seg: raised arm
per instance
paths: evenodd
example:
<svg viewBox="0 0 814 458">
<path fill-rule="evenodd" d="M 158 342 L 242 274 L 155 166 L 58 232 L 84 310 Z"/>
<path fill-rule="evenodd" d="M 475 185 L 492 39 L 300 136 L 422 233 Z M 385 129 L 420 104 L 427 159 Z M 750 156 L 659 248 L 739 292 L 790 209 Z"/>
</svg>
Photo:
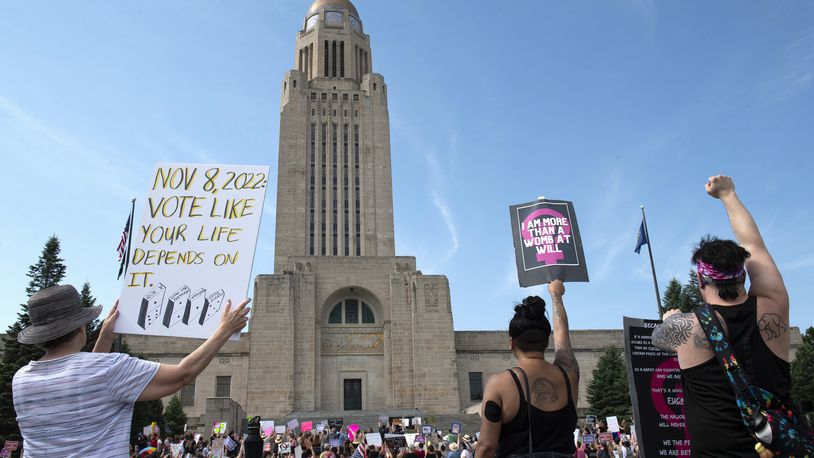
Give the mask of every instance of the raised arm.
<svg viewBox="0 0 814 458">
<path fill-rule="evenodd" d="M 775 308 L 788 310 L 788 294 L 779 271 L 764 242 L 756 223 L 751 215 L 737 196 L 734 183 L 731 177 L 720 175 L 709 178 L 705 186 L 708 194 L 720 200 L 726 210 L 732 229 L 739 244 L 749 252 L 751 256 L 747 259 L 745 266 L 749 277 L 750 285 L 749 294 L 769 299 L 773 304 Z"/>
<path fill-rule="evenodd" d="M 142 393 L 138 400 L 141 401 L 159 399 L 179 391 L 183 386 L 192 382 L 207 366 L 230 337 L 241 330 L 245 326 L 250 308 L 246 305 L 251 301 L 247 298 L 233 311 L 230 299 L 223 313 L 221 324 L 213 335 L 194 351 L 177 364 L 173 365 L 162 364 L 155 376 Z"/>
<path fill-rule="evenodd" d="M 119 301 L 117 300 L 101 326 L 98 336 L 92 351 L 95 353 L 109 353 L 117 336 L 113 331 L 116 320 L 119 317 L 118 306 Z"/>
<path fill-rule="evenodd" d="M 553 318 L 553 340 L 555 353 L 554 364 L 564 368 L 573 377 L 579 380 L 579 368 L 570 340 L 570 334 L 568 320 L 563 301 L 563 296 L 565 292 L 564 283 L 560 280 L 554 280 L 547 286 L 552 300 Z M 578 394 L 578 390 L 573 390 L 574 397 Z"/>
</svg>

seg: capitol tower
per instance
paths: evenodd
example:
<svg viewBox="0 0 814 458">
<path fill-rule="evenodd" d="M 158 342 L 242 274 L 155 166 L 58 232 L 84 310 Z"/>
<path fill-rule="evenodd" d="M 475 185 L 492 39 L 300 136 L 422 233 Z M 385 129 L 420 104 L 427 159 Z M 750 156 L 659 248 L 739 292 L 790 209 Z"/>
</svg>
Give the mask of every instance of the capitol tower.
<svg viewBox="0 0 814 458">
<path fill-rule="evenodd" d="M 455 343 L 448 282 L 445 276 L 425 275 L 416 270 L 415 257 L 395 256 L 390 141 L 387 87 L 382 75 L 374 73 L 370 39 L 357 9 L 347 0 L 316 0 L 309 8 L 296 38 L 293 69 L 286 73 L 282 83 L 276 223 L 275 273 L 256 277 L 246 384 L 246 412 L 271 418 L 297 413 L 362 411 L 386 413 L 411 409 L 433 414 L 455 413 L 460 409 Z"/>
</svg>

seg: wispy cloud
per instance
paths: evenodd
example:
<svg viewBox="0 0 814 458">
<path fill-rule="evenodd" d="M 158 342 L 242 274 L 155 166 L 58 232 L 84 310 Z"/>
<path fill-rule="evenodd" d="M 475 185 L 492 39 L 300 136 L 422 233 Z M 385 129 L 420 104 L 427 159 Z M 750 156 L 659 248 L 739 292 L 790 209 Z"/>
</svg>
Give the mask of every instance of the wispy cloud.
<svg viewBox="0 0 814 458">
<path fill-rule="evenodd" d="M 454 256 L 457 252 L 460 246 L 457 229 L 456 228 L 453 217 L 446 202 L 436 193 L 432 194 L 433 203 L 439 211 L 445 224 L 450 236 L 450 244 L 444 257 L 437 262 L 442 265 Z"/>
<path fill-rule="evenodd" d="M 803 32 L 799 37 L 785 48 L 782 53 L 782 62 L 778 67 L 776 75 L 759 85 L 760 97 L 766 101 L 781 101 L 810 88 L 814 82 L 814 26 Z"/>
</svg>

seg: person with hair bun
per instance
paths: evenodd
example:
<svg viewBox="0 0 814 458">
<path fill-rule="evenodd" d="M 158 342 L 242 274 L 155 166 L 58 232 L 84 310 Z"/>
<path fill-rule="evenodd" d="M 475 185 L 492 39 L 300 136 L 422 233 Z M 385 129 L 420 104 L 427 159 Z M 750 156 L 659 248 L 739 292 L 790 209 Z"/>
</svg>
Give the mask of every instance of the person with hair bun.
<svg viewBox="0 0 814 458">
<path fill-rule="evenodd" d="M 570 341 L 568 322 L 563 301 L 565 289 L 562 281 L 554 280 L 547 286 L 552 302 L 554 359 L 552 364 L 545 360 L 545 355 L 552 332 L 552 327 L 546 315 L 546 302 L 538 296 L 528 297 L 515 307 L 515 313 L 509 324 L 509 347 L 517 362 L 516 367 L 492 375 L 486 385 L 482 404 L 480 438 L 475 458 L 490 458 L 527 457 L 531 451 L 536 458 L 573 458 L 575 451 L 573 435 L 577 422 L 576 408 L 579 382 L 579 368 Z"/>
</svg>

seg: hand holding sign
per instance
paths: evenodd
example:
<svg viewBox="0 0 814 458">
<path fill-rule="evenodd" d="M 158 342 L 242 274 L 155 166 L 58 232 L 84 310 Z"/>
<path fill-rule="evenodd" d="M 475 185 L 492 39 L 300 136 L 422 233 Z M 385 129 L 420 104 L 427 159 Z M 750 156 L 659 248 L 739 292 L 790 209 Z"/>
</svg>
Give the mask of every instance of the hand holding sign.
<svg viewBox="0 0 814 458">
<path fill-rule="evenodd" d="M 227 300 L 226 307 L 222 315 L 222 320 L 219 329 L 230 335 L 238 333 L 243 329 L 248 321 L 248 315 L 251 309 L 247 306 L 252 300 L 247 298 L 242 301 L 238 307 L 232 310 L 232 306 L 231 299 Z"/>
</svg>

